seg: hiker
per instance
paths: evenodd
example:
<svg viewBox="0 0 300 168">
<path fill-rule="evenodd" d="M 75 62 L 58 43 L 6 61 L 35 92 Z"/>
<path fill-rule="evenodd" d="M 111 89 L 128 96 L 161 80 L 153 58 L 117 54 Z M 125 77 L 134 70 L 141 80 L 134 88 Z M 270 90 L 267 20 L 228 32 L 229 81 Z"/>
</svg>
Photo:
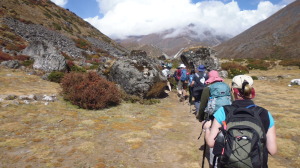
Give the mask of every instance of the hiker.
<svg viewBox="0 0 300 168">
<path fill-rule="evenodd" d="M 181 73 L 180 78 L 178 82 L 178 91 L 180 99 L 180 102 L 184 101 L 186 97 L 186 92 L 188 80 L 188 74 L 186 68 L 187 67 L 183 64 L 182 64 L 179 66 L 180 68 Z"/>
<path fill-rule="evenodd" d="M 195 70 L 193 69 L 190 71 L 188 84 L 189 94 L 189 103 L 190 105 L 194 102 L 192 100 L 193 98 L 193 90 L 194 86 L 193 88 L 192 84 L 195 73 Z"/>
<path fill-rule="evenodd" d="M 177 68 L 174 72 L 173 76 L 176 82 L 176 89 L 179 95 L 178 87 L 178 83 L 180 79 L 181 73 L 181 69 L 182 68 L 178 67 Z"/>
<path fill-rule="evenodd" d="M 171 90 L 171 86 L 169 81 L 170 75 L 170 71 L 166 65 L 164 65 L 164 69 L 162 71 L 163 75 L 167 78 L 167 85 L 170 92 Z"/>
<path fill-rule="evenodd" d="M 204 89 L 206 85 L 205 84 L 206 79 L 207 81 L 208 76 L 206 74 L 206 69 L 204 65 L 199 65 L 197 69 L 196 68 L 197 73 L 195 73 L 192 84 L 191 85 L 193 88 L 193 93 L 195 109 L 196 109 L 195 112 L 196 115 L 199 111 L 200 101 L 203 89 Z"/>
<path fill-rule="evenodd" d="M 201 122 L 209 119 L 213 120 L 214 115 L 213 117 L 214 112 L 218 110 L 218 108 L 223 106 L 224 105 L 230 105 L 231 103 L 231 99 L 230 88 L 227 84 L 223 82 L 223 80 L 219 75 L 218 71 L 214 70 L 213 70 L 208 73 L 208 79 L 204 83 L 208 86 L 203 89 L 201 97 L 199 110 L 196 114 L 196 118 Z M 214 157 L 212 148 L 209 149 L 210 154 L 209 157 L 209 161 L 210 165 L 213 165 L 213 159 Z"/>
<path fill-rule="evenodd" d="M 268 154 L 273 155 L 277 152 L 276 135 L 274 120 L 270 112 L 265 109 L 254 104 L 252 100 L 255 96 L 255 91 L 253 87 L 253 80 L 250 76 L 244 75 L 237 75 L 232 80 L 232 87 L 231 91 L 235 100 L 233 101 L 232 105 L 223 106 L 214 113 L 214 118 L 213 122 L 209 121 L 203 124 L 204 135 L 208 146 L 213 147 L 215 146 L 214 151 L 219 151 L 222 156 L 218 163 L 222 167 L 243 167 L 267 167 Z M 220 144 L 223 149 L 216 149 Z M 251 135 L 247 131 L 251 129 Z M 221 140 L 222 143 L 219 142 L 219 136 Z M 222 134 L 218 134 L 221 130 Z M 248 155 L 251 151 L 252 155 Z M 223 139 L 220 135 L 224 136 Z M 254 133 L 258 131 L 258 134 Z M 234 147 L 238 148 L 233 149 Z"/>
<path fill-rule="evenodd" d="M 204 83 L 208 86 L 203 89 L 201 97 L 200 102 L 199 112 L 196 114 L 196 118 L 201 122 L 208 117 L 210 117 L 210 119 L 214 119 L 212 114 L 221 106 L 231 104 L 231 99 L 230 88 L 227 84 L 222 81 L 224 81 L 219 75 L 218 71 L 214 70 L 213 70 L 208 73 L 208 79 Z"/>
</svg>

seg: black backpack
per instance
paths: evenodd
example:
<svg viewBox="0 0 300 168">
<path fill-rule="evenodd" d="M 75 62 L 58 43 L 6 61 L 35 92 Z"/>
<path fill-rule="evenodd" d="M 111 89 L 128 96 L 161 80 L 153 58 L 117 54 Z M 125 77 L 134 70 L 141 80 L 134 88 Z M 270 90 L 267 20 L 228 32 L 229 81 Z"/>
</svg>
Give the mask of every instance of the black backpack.
<svg viewBox="0 0 300 168">
<path fill-rule="evenodd" d="M 248 106 L 245 108 L 232 106 L 223 106 L 226 113 L 226 121 L 222 123 L 221 131 L 216 138 L 216 141 L 214 147 L 213 152 L 215 156 L 214 161 L 214 165 L 218 157 L 218 167 L 227 168 L 263 168 L 267 167 L 267 159 L 265 153 L 267 151 L 266 146 L 266 132 L 260 117 L 260 114 L 266 109 L 253 105 Z"/>
</svg>

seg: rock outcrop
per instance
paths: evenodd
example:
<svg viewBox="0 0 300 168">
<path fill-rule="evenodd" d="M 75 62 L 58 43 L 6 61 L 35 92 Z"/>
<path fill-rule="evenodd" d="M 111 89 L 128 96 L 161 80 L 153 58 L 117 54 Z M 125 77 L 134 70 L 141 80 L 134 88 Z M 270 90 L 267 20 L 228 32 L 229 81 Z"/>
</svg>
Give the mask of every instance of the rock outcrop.
<svg viewBox="0 0 300 168">
<path fill-rule="evenodd" d="M 221 69 L 220 65 L 219 60 L 216 56 L 216 52 L 210 48 L 206 47 L 194 47 L 192 48 L 184 49 L 180 56 L 181 60 L 189 69 L 193 69 L 202 64 L 203 66 L 204 64 L 207 69 L 208 70 L 219 70 Z"/>
<path fill-rule="evenodd" d="M 166 78 L 162 74 L 158 66 L 160 64 L 157 60 L 147 57 L 146 52 L 140 51 L 132 51 L 130 56 L 127 58 L 117 60 L 113 62 L 107 64 L 100 67 L 98 71 L 101 76 L 104 76 L 110 80 L 120 85 L 125 91 L 128 94 L 136 95 L 143 98 L 155 97 L 159 97 L 163 93 L 166 82 Z"/>
<path fill-rule="evenodd" d="M 66 62 L 64 57 L 58 54 L 43 54 L 42 56 L 35 58 L 35 63 L 34 61 L 33 67 L 34 69 L 38 69 L 42 70 L 46 72 L 58 71 L 62 71 L 66 69 Z"/>
<path fill-rule="evenodd" d="M 99 49 L 108 53 L 111 57 L 122 58 L 123 56 L 127 56 L 127 49 L 116 46 L 111 45 L 109 39 L 105 41 L 90 37 L 81 37 L 90 42 L 93 47 L 85 50 L 77 47 L 73 39 L 64 35 L 60 33 L 49 29 L 41 25 L 35 24 L 26 24 L 12 18 L 5 18 L 4 23 L 13 31 L 27 41 L 29 45 L 22 51 L 18 54 L 27 55 L 31 57 L 35 60 L 34 68 L 43 70 L 47 72 L 57 70 L 64 70 L 66 64 L 64 59 L 61 54 L 63 53 L 77 60 L 85 60 L 86 55 L 82 53 L 92 54 L 96 54 Z"/>
</svg>

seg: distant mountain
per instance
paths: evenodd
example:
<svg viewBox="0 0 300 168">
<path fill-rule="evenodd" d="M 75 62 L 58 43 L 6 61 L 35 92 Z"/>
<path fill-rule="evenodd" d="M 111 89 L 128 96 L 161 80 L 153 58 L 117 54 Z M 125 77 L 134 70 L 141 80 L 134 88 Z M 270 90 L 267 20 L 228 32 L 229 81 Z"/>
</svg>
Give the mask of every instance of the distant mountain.
<svg viewBox="0 0 300 168">
<path fill-rule="evenodd" d="M 200 35 L 190 29 L 193 25 L 192 23 L 186 27 L 185 32 L 176 35 L 172 35 L 175 30 L 169 30 L 162 32 L 141 36 L 132 36 L 125 39 L 119 40 L 115 40 L 120 44 L 125 47 L 129 49 L 143 49 L 146 45 L 148 55 L 153 57 L 157 57 L 161 55 L 165 54 L 171 57 L 175 56 L 180 50 L 191 47 L 196 46 L 213 46 L 219 44 L 224 41 L 228 40 L 231 37 L 227 36 L 217 36 L 209 31 L 207 31 Z"/>
<path fill-rule="evenodd" d="M 12 54 L 16 53 L 28 55 L 32 57 L 43 52 L 47 53 L 50 52 L 54 53 L 54 51 L 67 57 L 86 60 L 92 58 L 113 57 L 120 57 L 127 54 L 128 50 L 118 44 L 72 12 L 67 9 L 59 7 L 49 0 L 0 0 L 0 51 Z"/>
<path fill-rule="evenodd" d="M 253 26 L 247 30 L 233 38 L 213 48 L 218 52 L 218 57 L 225 58 L 264 58 L 287 59 L 291 59 L 300 58 L 300 1 L 296 0 L 267 19 Z"/>
</svg>

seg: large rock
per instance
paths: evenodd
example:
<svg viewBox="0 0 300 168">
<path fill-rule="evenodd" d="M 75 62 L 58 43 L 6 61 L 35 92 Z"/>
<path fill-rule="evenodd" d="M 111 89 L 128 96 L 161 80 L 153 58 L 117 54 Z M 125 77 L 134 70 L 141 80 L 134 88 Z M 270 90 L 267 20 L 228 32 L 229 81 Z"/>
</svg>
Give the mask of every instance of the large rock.
<svg viewBox="0 0 300 168">
<path fill-rule="evenodd" d="M 149 58 L 145 52 L 141 51 L 133 51 L 129 57 L 127 58 L 116 60 L 99 67 L 99 74 L 103 76 L 104 75 L 110 80 L 120 85 L 124 89 L 126 93 L 139 96 L 143 98 L 158 97 L 163 94 L 164 88 L 166 84 L 166 78 L 162 75 L 161 70 L 157 67 L 159 67 L 159 62 L 153 58 Z"/>
<path fill-rule="evenodd" d="M 219 60 L 216 56 L 216 52 L 210 48 L 206 47 L 195 47 L 187 49 L 186 49 L 181 53 L 180 57 L 182 62 L 186 65 L 188 69 L 192 69 L 196 68 L 201 64 L 206 66 L 207 70 L 221 70 Z"/>
<path fill-rule="evenodd" d="M 62 71 L 66 69 L 66 62 L 65 57 L 64 57 L 60 54 L 59 53 L 52 43 L 47 41 L 33 41 L 28 47 L 24 49 L 23 54 L 31 56 L 34 60 L 33 68 L 42 70 L 47 72 L 56 71 Z"/>
<path fill-rule="evenodd" d="M 62 55 L 56 54 L 52 54 L 53 53 L 49 54 L 45 54 L 41 56 L 37 57 L 35 57 L 35 61 L 33 65 L 34 70 L 35 69 L 39 69 L 42 70 L 46 72 L 57 71 L 62 71 L 66 69 L 66 63 L 65 59 Z"/>
<path fill-rule="evenodd" d="M 22 52 L 23 55 L 27 55 L 33 57 L 33 58 L 43 56 L 41 55 L 52 53 L 57 53 L 57 51 L 54 46 L 50 42 L 44 41 L 32 41 L 29 46 L 25 48 Z"/>
<path fill-rule="evenodd" d="M 20 63 L 16 60 L 8 60 L 10 61 L 5 61 L 1 62 L 1 64 L 0 65 L 5 66 L 9 68 L 16 69 L 20 67 Z"/>
</svg>

